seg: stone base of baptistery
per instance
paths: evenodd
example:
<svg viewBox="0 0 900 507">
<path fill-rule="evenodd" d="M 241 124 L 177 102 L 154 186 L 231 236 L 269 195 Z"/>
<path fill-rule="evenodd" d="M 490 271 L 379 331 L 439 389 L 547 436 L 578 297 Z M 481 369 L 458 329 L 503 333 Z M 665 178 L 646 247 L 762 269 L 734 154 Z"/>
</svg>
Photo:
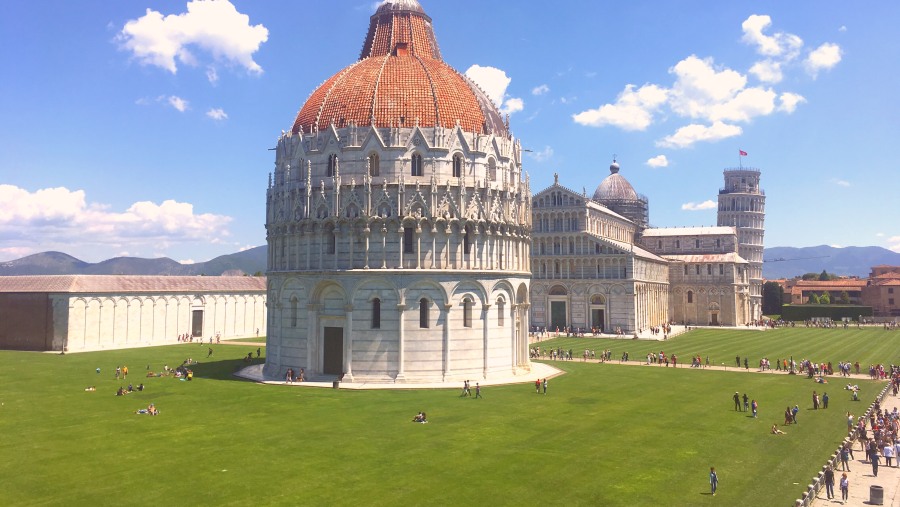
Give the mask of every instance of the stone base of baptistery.
<svg viewBox="0 0 900 507">
<path fill-rule="evenodd" d="M 302 368 L 305 380 L 321 382 L 340 380 L 344 383 L 457 383 L 527 375 L 530 371 L 527 328 L 529 273 L 445 270 L 362 270 L 334 272 L 268 272 L 270 319 L 267 341 L 267 360 L 262 375 L 268 380 L 284 380 L 290 369 L 296 376 Z"/>
</svg>

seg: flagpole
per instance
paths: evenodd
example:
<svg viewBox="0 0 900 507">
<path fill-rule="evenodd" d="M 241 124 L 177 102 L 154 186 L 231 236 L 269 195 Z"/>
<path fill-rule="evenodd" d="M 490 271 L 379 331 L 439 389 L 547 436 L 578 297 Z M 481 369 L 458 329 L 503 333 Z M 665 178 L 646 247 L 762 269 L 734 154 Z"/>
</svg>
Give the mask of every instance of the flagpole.
<svg viewBox="0 0 900 507">
<path fill-rule="evenodd" d="M 739 168 L 742 169 L 742 156 L 740 148 L 739 151 Z"/>
</svg>

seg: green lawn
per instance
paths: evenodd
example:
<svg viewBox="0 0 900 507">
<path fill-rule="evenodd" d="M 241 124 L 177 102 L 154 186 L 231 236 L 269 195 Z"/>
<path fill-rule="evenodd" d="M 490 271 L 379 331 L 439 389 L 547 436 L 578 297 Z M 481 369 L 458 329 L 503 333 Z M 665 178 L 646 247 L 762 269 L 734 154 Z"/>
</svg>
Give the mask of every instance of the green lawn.
<svg viewBox="0 0 900 507">
<path fill-rule="evenodd" d="M 645 361 L 647 353 L 664 351 L 668 357 L 676 353 L 680 363 L 690 364 L 690 357 L 699 355 L 705 360 L 708 355 L 712 365 L 735 366 L 735 356 L 748 357 L 750 369 L 758 369 L 759 360 L 766 356 L 772 363 L 772 369 L 776 359 L 793 357 L 797 361 L 807 359 L 818 362 L 833 362 L 836 369 L 839 361 L 861 362 L 861 372 L 867 371 L 868 365 L 882 363 L 886 365 L 900 363 L 900 332 L 884 330 L 878 327 L 839 329 L 807 328 L 803 327 L 756 331 L 741 329 L 697 329 L 665 341 L 592 338 L 558 338 L 545 340 L 532 345 L 546 349 L 553 348 L 572 349 L 575 357 L 579 359 L 585 349 L 592 349 L 598 354 L 608 348 L 613 352 L 612 358 L 617 361 L 627 350 L 631 361 Z"/>
<path fill-rule="evenodd" d="M 357 391 L 257 385 L 230 376 L 256 346 L 214 345 L 214 356 L 206 363 L 207 346 L 185 345 L 66 355 L 0 351 L 0 457 L 0 501 L 4 505 L 112 504 L 283 505 L 491 505 L 730 505 L 791 504 L 844 436 L 845 412 L 861 413 L 868 402 L 851 402 L 837 379 L 830 386 L 831 408 L 811 411 L 810 393 L 821 386 L 795 376 L 558 362 L 569 373 L 551 380 L 547 396 L 535 394 L 532 384 L 484 388 L 484 400 L 460 399 L 458 390 Z M 666 352 L 728 355 L 770 353 L 756 347 L 782 347 L 801 357 L 820 358 L 814 345 L 837 355 L 856 350 L 860 359 L 890 362 L 898 347 L 879 347 L 895 335 L 839 330 L 822 335 L 799 330 L 759 333 L 723 331 L 690 333 L 664 344 Z M 144 377 L 145 370 L 177 365 L 187 357 L 200 358 L 195 381 Z M 131 384 L 145 383 L 147 391 L 116 398 L 113 372 L 117 364 L 128 364 Z M 782 422 L 783 407 L 797 403 L 802 409 L 799 426 L 786 428 L 787 436 L 768 435 L 772 422 Z M 760 400 L 761 418 L 755 420 L 731 409 L 734 390 Z M 619 352 L 625 344 L 633 355 L 660 345 L 618 341 L 608 346 Z M 721 481 L 717 498 L 708 496 L 708 467 L 716 466 Z M 132 413 L 152 401 L 162 412 L 157 418 Z M 419 409 L 428 412 L 429 425 L 409 422 Z M 863 398 L 870 401 L 879 387 L 863 381 Z M 84 392 L 87 385 L 96 385 L 97 392 Z"/>
</svg>

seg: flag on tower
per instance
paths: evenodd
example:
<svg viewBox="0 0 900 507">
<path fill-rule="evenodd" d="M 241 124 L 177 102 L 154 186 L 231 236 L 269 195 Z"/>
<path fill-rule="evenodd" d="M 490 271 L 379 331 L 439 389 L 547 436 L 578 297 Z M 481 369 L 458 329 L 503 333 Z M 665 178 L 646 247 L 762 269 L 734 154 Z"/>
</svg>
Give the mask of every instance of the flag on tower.
<svg viewBox="0 0 900 507">
<path fill-rule="evenodd" d="M 740 156 L 747 156 L 748 154 L 748 153 L 744 151 L 739 149 L 739 152 Z"/>
</svg>

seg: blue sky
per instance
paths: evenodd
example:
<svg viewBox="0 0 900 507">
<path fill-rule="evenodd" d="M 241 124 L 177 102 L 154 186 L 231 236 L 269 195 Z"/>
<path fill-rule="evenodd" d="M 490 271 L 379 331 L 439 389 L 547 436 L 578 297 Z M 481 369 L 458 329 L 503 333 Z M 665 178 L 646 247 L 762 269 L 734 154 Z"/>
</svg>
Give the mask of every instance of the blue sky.
<svg viewBox="0 0 900 507">
<path fill-rule="evenodd" d="M 900 251 L 900 208 L 893 158 L 900 135 L 900 109 L 892 98 L 900 88 L 900 38 L 895 30 L 900 4 L 889 2 L 854 3 L 833 1 L 756 2 L 420 1 L 432 18 L 444 60 L 474 78 L 511 116 L 512 131 L 530 151 L 524 162 L 535 192 L 551 184 L 556 171 L 563 185 L 592 194 L 616 154 L 624 176 L 650 200 L 650 221 L 654 226 L 714 225 L 716 192 L 723 185 L 722 169 L 739 165 L 739 149 L 748 153 L 741 163 L 761 169 L 767 199 L 766 246 L 877 245 Z M 357 59 L 376 2 L 334 1 L 201 2 L 41 1 L 0 3 L 0 58 L 5 69 L 0 80 L 0 262 L 47 250 L 60 250 L 92 262 L 119 255 L 201 261 L 265 243 L 265 190 L 275 159 L 270 149 L 317 85 Z"/>
</svg>

